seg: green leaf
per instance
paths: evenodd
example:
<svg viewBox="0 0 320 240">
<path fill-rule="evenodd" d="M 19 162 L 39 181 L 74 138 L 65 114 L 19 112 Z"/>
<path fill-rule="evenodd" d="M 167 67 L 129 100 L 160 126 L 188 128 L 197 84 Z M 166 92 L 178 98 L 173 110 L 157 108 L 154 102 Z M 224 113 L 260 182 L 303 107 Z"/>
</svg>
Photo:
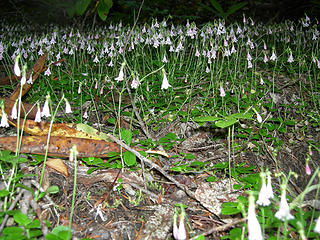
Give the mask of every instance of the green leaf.
<svg viewBox="0 0 320 240">
<path fill-rule="evenodd" d="M 132 138 L 132 132 L 130 130 L 126 129 L 122 130 L 121 131 L 121 140 L 125 140 L 124 141 L 128 146 L 130 146 Z"/>
<path fill-rule="evenodd" d="M 7 190 L 0 190 L 0 197 L 4 197 L 9 195 L 11 193 Z"/>
<path fill-rule="evenodd" d="M 234 13 L 235 12 L 242 8 L 249 3 L 247 2 L 242 2 L 238 3 L 230 7 L 227 11 L 225 15 L 227 17 Z"/>
<path fill-rule="evenodd" d="M 18 227 L 10 226 L 12 227 L 7 227 L 3 229 L 2 233 L 10 236 L 14 234 L 18 234 L 18 235 L 23 233 L 23 229 L 19 227 Z"/>
<path fill-rule="evenodd" d="M 13 217 L 15 221 L 16 222 L 21 226 L 25 226 L 32 222 L 33 221 L 26 216 L 26 215 L 20 212 L 16 212 L 18 213 L 15 213 Z"/>
<path fill-rule="evenodd" d="M 216 121 L 221 119 L 220 117 L 210 116 L 203 116 L 201 117 L 197 117 L 193 120 L 196 122 L 207 122 Z"/>
<path fill-rule="evenodd" d="M 136 163 L 136 156 L 132 153 L 129 151 L 127 151 L 123 153 L 123 157 L 124 161 L 127 166 L 134 166 Z"/>
<path fill-rule="evenodd" d="M 25 227 L 28 229 L 40 228 L 41 226 L 40 227 L 40 223 L 39 219 L 36 219 L 27 225 Z"/>
<path fill-rule="evenodd" d="M 101 0 L 99 3 L 97 8 L 98 14 L 101 20 L 105 21 L 109 12 L 109 11 L 113 4 L 113 1 L 111 0 Z"/>
<path fill-rule="evenodd" d="M 216 178 L 215 176 L 209 176 L 211 177 L 207 177 L 206 180 L 208 182 L 213 182 L 217 179 Z"/>
<path fill-rule="evenodd" d="M 75 5 L 75 11 L 78 16 L 79 16 L 83 15 L 87 8 L 91 0 L 77 0 L 76 4 Z"/>
<path fill-rule="evenodd" d="M 71 233 L 69 236 L 69 228 L 65 226 L 58 226 L 51 230 L 53 231 L 44 237 L 48 240 L 70 240 L 72 236 L 71 237 Z"/>
<path fill-rule="evenodd" d="M 202 235 L 201 235 L 197 237 L 196 240 L 205 240 L 205 237 Z"/>
<path fill-rule="evenodd" d="M 194 159 L 195 157 L 193 154 L 187 153 L 184 158 L 190 160 L 190 159 Z"/>
<path fill-rule="evenodd" d="M 225 13 L 221 6 L 219 2 L 215 0 L 210 0 L 211 5 L 222 15 L 226 14 Z"/>
<path fill-rule="evenodd" d="M 55 185 L 51 186 L 47 189 L 47 191 L 46 192 L 50 194 L 54 194 L 59 192 L 59 187 Z"/>
<path fill-rule="evenodd" d="M 238 120 L 234 118 L 230 117 L 228 117 L 228 118 L 224 120 L 218 120 L 220 121 L 216 122 L 216 126 L 221 128 L 225 128 L 233 125 L 236 123 L 237 123 Z"/>
<path fill-rule="evenodd" d="M 238 203 L 230 202 L 225 202 L 227 203 L 223 203 L 222 206 L 221 214 L 224 215 L 232 215 L 237 214 L 241 212 L 238 208 L 237 210 Z"/>
<path fill-rule="evenodd" d="M 252 117 L 253 113 L 249 112 L 245 113 L 235 113 L 229 116 L 236 119 L 245 119 L 250 120 L 254 119 Z"/>
</svg>

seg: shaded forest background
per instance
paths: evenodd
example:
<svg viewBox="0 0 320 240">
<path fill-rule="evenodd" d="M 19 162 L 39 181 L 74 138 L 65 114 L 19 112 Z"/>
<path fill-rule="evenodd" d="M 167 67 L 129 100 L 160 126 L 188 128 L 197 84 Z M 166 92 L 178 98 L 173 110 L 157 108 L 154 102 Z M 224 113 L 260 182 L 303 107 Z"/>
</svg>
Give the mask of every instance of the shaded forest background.
<svg viewBox="0 0 320 240">
<path fill-rule="evenodd" d="M 42 23 L 71 24 L 80 21 L 91 25 L 93 20 L 97 23 L 107 24 L 113 22 L 133 23 L 137 14 L 141 1 L 136 0 L 112 0 L 113 4 L 105 22 L 104 22 L 96 16 L 97 12 L 94 8 L 96 4 L 104 0 L 92 0 L 85 14 L 71 17 L 67 15 L 68 8 L 75 4 L 77 0 L 10 0 L 8 1 L 0 1 L 0 7 L 1 11 L 0 15 L 1 19 L 6 19 L 12 21 L 16 21 L 28 24 L 32 22 Z M 280 1 L 276 0 L 248 0 L 246 5 L 229 16 L 225 21 L 233 21 L 242 19 L 243 14 L 257 21 L 268 22 L 279 22 L 287 19 L 292 20 L 296 20 L 302 17 L 306 14 L 310 17 L 320 17 L 320 0 L 297 1 L 285 0 Z M 168 18 L 173 22 L 177 24 L 186 22 L 186 18 L 199 24 L 211 21 L 220 17 L 211 10 L 215 10 L 210 0 L 145 0 L 138 22 L 146 22 L 153 18 L 161 19 Z M 216 0 L 222 7 L 225 10 L 243 1 L 226 1 Z"/>
</svg>

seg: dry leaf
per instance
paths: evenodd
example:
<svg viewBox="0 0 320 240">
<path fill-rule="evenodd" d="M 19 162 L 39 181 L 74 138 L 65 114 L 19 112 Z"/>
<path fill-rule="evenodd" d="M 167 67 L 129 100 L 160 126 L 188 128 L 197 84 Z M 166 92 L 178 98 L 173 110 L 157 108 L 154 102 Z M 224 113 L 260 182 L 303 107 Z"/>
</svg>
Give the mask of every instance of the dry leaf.
<svg viewBox="0 0 320 240">
<path fill-rule="evenodd" d="M 66 177 L 70 176 L 69 175 L 67 166 L 66 166 L 62 160 L 63 159 L 55 158 L 49 158 L 51 159 L 47 159 L 46 163 L 46 167 L 47 166 L 51 168 L 62 174 Z"/>
</svg>

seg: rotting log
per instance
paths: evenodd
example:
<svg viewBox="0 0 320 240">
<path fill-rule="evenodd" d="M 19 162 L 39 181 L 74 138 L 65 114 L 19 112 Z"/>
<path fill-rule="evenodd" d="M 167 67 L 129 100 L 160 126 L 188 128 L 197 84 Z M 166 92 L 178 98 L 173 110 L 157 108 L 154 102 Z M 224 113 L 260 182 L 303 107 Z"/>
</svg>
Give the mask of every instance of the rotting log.
<svg viewBox="0 0 320 240">
<path fill-rule="evenodd" d="M 120 148 L 118 144 L 111 142 L 107 142 L 103 140 L 98 140 L 68 137 L 61 137 L 51 136 L 49 141 L 48 156 L 63 157 L 69 157 L 70 151 L 73 145 L 76 145 L 77 150 L 78 154 L 76 155 L 80 158 L 89 157 L 102 157 L 100 158 L 108 157 L 108 152 L 120 152 Z M 33 154 L 44 155 L 46 150 L 47 140 L 48 136 L 23 136 L 22 139 L 20 149 L 20 153 L 28 153 Z M 0 137 L 0 150 L 9 150 L 15 153 L 16 149 L 17 137 L 15 136 L 11 136 L 7 137 Z M 124 148 L 123 151 L 127 151 Z"/>
</svg>

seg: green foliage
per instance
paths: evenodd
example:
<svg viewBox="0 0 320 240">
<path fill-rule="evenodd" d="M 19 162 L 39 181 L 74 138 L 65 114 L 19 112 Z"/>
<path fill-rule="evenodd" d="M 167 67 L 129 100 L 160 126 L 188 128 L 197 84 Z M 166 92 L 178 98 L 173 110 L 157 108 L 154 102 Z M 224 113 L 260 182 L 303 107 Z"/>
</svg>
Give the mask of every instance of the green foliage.
<svg viewBox="0 0 320 240">
<path fill-rule="evenodd" d="M 92 0 L 75 0 L 75 4 L 67 6 L 67 12 L 70 18 L 76 16 L 74 15 L 81 16 L 87 11 L 92 12 L 96 10 L 101 20 L 105 21 L 110 10 L 113 4 L 113 0 L 98 0 L 100 1 Z M 92 9 L 89 8 L 90 4 L 91 2 L 92 8 Z"/>
<path fill-rule="evenodd" d="M 231 15 L 243 8 L 249 3 L 246 1 L 241 2 L 237 3 L 237 1 L 226 1 L 226 5 L 227 3 L 229 5 L 226 11 L 223 8 L 221 4 L 218 0 L 210 0 L 210 2 L 213 8 L 209 7 L 204 4 L 201 4 L 202 6 L 213 13 L 218 17 L 221 18 L 226 19 Z M 222 3 L 225 1 L 221 1 Z"/>
</svg>

